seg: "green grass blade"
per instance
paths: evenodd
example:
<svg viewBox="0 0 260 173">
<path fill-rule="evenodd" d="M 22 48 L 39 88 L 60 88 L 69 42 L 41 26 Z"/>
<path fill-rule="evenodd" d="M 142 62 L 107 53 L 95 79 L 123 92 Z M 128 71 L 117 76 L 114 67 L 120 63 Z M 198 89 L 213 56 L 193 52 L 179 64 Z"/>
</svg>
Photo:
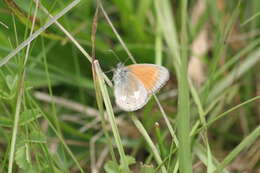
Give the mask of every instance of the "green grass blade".
<svg viewBox="0 0 260 173">
<path fill-rule="evenodd" d="M 163 173 L 167 173 L 167 171 L 165 167 L 158 151 L 156 147 L 149 136 L 147 132 L 140 121 L 133 115 L 132 116 L 131 115 L 132 119 L 132 120 L 139 131 L 143 136 L 150 147 L 154 156 L 156 160 L 158 165 L 161 165 L 161 170 Z"/>
<path fill-rule="evenodd" d="M 187 5 L 187 0 L 182 0 L 184 1 L 181 1 L 181 33 L 181 57 L 180 72 L 177 76 L 178 80 L 178 89 L 179 93 L 178 102 L 178 107 L 177 126 L 179 143 L 178 159 L 179 157 L 180 172 L 183 173 L 191 173 L 192 171 L 192 159 L 189 132 L 190 134 L 190 101 L 188 80 L 187 67 L 187 61 L 188 59 L 187 54 L 188 56 L 187 49 L 188 45 L 187 40 Z"/>
<path fill-rule="evenodd" d="M 194 148 L 194 153 L 204 164 L 205 165 L 207 166 L 208 160 L 207 151 L 201 144 L 197 143 L 195 143 Z M 214 165 L 219 165 L 219 163 L 216 158 L 215 159 L 213 155 L 212 157 L 212 168 L 214 169 L 217 167 Z M 229 173 L 226 169 L 222 169 L 224 170 L 220 171 L 220 173 Z"/>
<path fill-rule="evenodd" d="M 94 70 L 96 70 L 97 79 L 103 98 L 106 108 L 108 115 L 108 119 L 109 121 L 114 135 L 115 141 L 116 144 L 120 155 L 123 166 L 125 172 L 129 172 L 128 164 L 126 156 L 124 150 L 123 146 L 119 133 L 116 123 L 116 122 L 113 110 L 108 93 L 103 77 L 103 73 L 100 68 L 99 64 L 97 60 L 95 60 L 94 63 Z"/>
<path fill-rule="evenodd" d="M 19 91 L 17 99 L 15 113 L 14 118 L 13 133 L 12 131 L 11 145 L 9 157 L 8 172 L 8 173 L 12 173 L 13 167 L 14 156 L 15 152 L 15 148 L 17 136 L 18 128 L 18 124 L 20 116 L 20 112 L 21 106 L 24 87 L 24 81 L 25 73 L 23 73 L 21 77 L 20 82 Z"/>
<path fill-rule="evenodd" d="M 236 80 L 238 79 L 245 73 L 249 70 L 260 61 L 260 55 L 259 57 L 260 51 L 260 49 L 257 49 L 249 55 L 236 67 L 230 72 L 228 76 L 223 79 L 218 83 L 216 85 L 212 91 L 210 93 L 209 97 L 209 101 L 211 101 L 216 97 L 228 87 Z"/>
<path fill-rule="evenodd" d="M 22 98 L 24 94 L 25 84 L 25 78 L 26 74 L 25 71 L 25 67 L 28 59 L 30 47 L 31 46 L 31 42 L 30 40 L 27 46 L 25 56 L 22 67 L 19 85 L 19 90 L 17 98 L 15 113 L 14 120 L 13 132 L 12 133 L 11 147 L 10 151 L 8 169 L 8 173 L 12 173 L 13 167 L 14 155 L 15 153 L 16 141 L 18 130 L 20 115 L 21 106 L 22 102 Z M 36 18 L 38 10 L 38 4 L 37 2 L 34 12 L 33 20 L 30 33 L 29 37 L 30 36 L 31 38 L 34 29 L 35 23 Z"/>
<path fill-rule="evenodd" d="M 159 101 L 157 97 L 154 95 L 155 101 L 156 99 L 157 105 L 158 105 L 161 112 L 168 128 L 175 144 L 178 148 L 179 145 L 179 142 L 176 135 L 170 122 L 169 119 L 168 119 L 166 114 Z"/>
<path fill-rule="evenodd" d="M 70 10 L 80 2 L 80 0 L 75 0 L 72 2 L 59 13 L 52 19 L 47 22 L 47 23 L 38 30 L 36 31 L 29 37 L 25 40 L 14 50 L 5 57 L 0 60 L 0 67 L 2 67 L 4 65 L 19 52 L 33 40 L 36 38 L 50 26 L 56 21 Z"/>
<path fill-rule="evenodd" d="M 229 153 L 217 168 L 214 172 L 214 173 L 218 173 L 220 171 L 232 161 L 241 151 L 253 143 L 260 135 L 260 126 L 258 126 L 254 131 L 249 134 L 251 135 L 249 135 L 236 147 Z"/>
<path fill-rule="evenodd" d="M 207 127 L 208 127 L 218 120 L 222 118 L 230 113 L 235 110 L 243 106 L 259 99 L 260 99 L 260 96 L 257 96 L 252 98 L 248 100 L 247 100 L 242 103 L 239 104 L 228 110 L 224 112 L 212 119 L 207 122 Z M 202 130 L 204 128 L 202 128 L 198 129 L 199 130 L 193 132 L 192 134 L 191 132 L 191 136 L 192 136 L 196 134 Z"/>
</svg>

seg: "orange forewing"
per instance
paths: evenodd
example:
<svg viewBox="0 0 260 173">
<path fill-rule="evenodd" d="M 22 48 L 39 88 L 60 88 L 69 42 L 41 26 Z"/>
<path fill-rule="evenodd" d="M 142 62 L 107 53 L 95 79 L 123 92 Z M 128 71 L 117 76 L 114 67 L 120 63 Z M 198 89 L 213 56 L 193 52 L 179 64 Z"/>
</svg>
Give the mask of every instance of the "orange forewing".
<svg viewBox="0 0 260 173">
<path fill-rule="evenodd" d="M 141 81 L 148 92 L 152 92 L 152 91 L 155 86 L 157 81 L 158 81 L 158 76 L 159 78 L 160 73 L 159 69 L 154 66 L 144 65 L 131 65 L 126 67 Z"/>
</svg>

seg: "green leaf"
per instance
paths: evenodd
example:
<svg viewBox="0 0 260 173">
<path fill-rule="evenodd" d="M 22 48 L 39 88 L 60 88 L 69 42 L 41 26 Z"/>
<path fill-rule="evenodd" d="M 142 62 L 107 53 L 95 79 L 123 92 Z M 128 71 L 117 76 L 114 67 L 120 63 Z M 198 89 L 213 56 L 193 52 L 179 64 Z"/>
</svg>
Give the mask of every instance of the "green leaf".
<svg viewBox="0 0 260 173">
<path fill-rule="evenodd" d="M 13 121 L 10 119 L 1 115 L 0 118 L 0 126 L 7 127 L 11 127 L 13 125 Z"/>
<path fill-rule="evenodd" d="M 112 161 L 108 161 L 105 165 L 104 168 L 106 172 L 107 173 L 120 173 L 121 172 L 120 167 L 117 163 Z"/>
<path fill-rule="evenodd" d="M 122 162 L 122 160 L 120 165 L 117 163 L 113 161 L 109 161 L 105 164 L 105 168 L 104 166 L 106 172 L 109 173 L 127 173 L 124 169 Z M 127 165 L 131 165 L 135 163 L 136 163 L 135 158 L 134 158 L 130 156 L 126 156 L 125 158 L 127 163 Z"/>
<path fill-rule="evenodd" d="M 32 110 L 27 110 L 21 113 L 21 117 L 20 120 L 19 125 L 23 126 L 24 125 L 30 123 L 35 120 L 39 118 L 40 116 L 41 118 L 41 116 L 40 112 L 36 109 L 30 109 Z"/>
<path fill-rule="evenodd" d="M 46 136 L 40 131 L 33 131 L 30 135 L 30 142 L 39 143 L 46 143 L 47 141 Z"/>
<path fill-rule="evenodd" d="M 132 164 L 136 163 L 136 162 L 135 158 L 132 157 L 127 155 L 126 158 L 126 163 L 127 161 L 128 165 L 132 165 Z M 121 162 L 122 164 L 122 161 Z"/>
<path fill-rule="evenodd" d="M 2 90 L 0 90 L 0 99 L 10 100 L 11 99 L 15 96 L 15 92 L 14 92 L 11 94 L 8 93 Z"/>
<path fill-rule="evenodd" d="M 22 126 L 32 122 L 33 121 L 37 119 L 42 116 L 41 115 L 40 112 L 36 109 L 30 109 L 32 110 L 27 110 L 21 113 L 21 117 L 19 121 L 19 125 Z M 13 120 L 3 116 L 0 116 L 0 126 L 7 127 L 12 127 L 13 123 Z M 1 99 L 1 94 L 0 97 Z"/>
<path fill-rule="evenodd" d="M 142 163 L 140 173 L 155 173 L 155 167 L 154 169 L 153 165 L 149 165 L 145 164 L 143 165 Z"/>
<path fill-rule="evenodd" d="M 18 75 L 13 76 L 11 75 L 7 75 L 6 78 L 6 82 L 9 89 L 11 91 L 16 88 L 18 80 Z"/>
<path fill-rule="evenodd" d="M 26 155 L 26 145 L 24 145 L 26 144 L 22 145 L 18 147 L 17 147 L 15 155 L 15 159 L 16 163 L 17 164 L 19 168 L 23 169 L 27 169 L 29 166 L 29 161 L 25 158 L 27 158 Z"/>
</svg>

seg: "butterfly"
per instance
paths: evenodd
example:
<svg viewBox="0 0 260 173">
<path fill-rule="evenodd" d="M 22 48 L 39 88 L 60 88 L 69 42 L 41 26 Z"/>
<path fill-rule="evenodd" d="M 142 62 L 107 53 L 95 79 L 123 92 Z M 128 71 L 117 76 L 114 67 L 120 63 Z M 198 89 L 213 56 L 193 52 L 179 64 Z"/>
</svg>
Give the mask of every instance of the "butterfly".
<svg viewBox="0 0 260 173">
<path fill-rule="evenodd" d="M 153 64 L 137 64 L 125 66 L 121 63 L 119 63 L 116 70 L 115 70 L 113 75 L 114 89 L 115 100 L 118 107 L 125 111 L 134 111 L 139 109 L 143 107 L 148 101 L 151 95 L 158 91 L 161 87 L 165 85 L 169 78 L 169 71 L 165 67 Z"/>
</svg>

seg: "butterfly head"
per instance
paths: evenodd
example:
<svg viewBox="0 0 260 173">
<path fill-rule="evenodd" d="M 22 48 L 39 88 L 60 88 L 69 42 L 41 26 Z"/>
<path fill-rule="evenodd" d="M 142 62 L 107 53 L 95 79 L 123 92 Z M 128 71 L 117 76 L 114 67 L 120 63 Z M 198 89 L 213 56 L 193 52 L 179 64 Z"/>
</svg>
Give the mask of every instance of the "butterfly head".
<svg viewBox="0 0 260 173">
<path fill-rule="evenodd" d="M 118 63 L 117 66 L 117 68 L 114 72 L 113 76 L 113 80 L 114 84 L 117 84 L 121 82 L 125 82 L 126 79 L 127 81 L 127 73 L 128 71 L 126 67 L 125 69 L 125 67 L 122 63 Z"/>
</svg>

